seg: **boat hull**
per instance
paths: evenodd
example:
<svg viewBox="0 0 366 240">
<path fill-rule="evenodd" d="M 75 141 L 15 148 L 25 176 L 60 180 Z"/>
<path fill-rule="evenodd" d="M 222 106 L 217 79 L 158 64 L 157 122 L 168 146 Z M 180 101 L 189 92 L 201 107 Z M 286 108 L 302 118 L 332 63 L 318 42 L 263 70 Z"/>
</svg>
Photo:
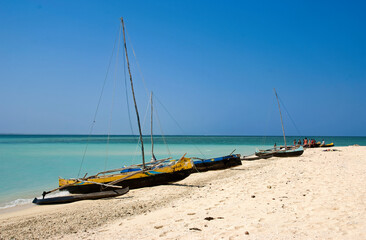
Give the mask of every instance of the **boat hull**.
<svg viewBox="0 0 366 240">
<path fill-rule="evenodd" d="M 195 160 L 194 163 L 196 170 L 199 172 L 207 171 L 212 170 L 217 170 L 229 168 L 240 165 L 242 165 L 239 154 L 235 154 L 233 155 L 232 155 L 216 158 L 200 160 Z"/>
<path fill-rule="evenodd" d="M 111 190 L 112 191 L 108 191 L 93 193 L 83 194 L 67 196 L 56 197 L 40 199 L 35 198 L 32 203 L 39 205 L 58 204 L 69 203 L 82 200 L 94 200 L 98 199 L 114 197 L 126 194 L 129 190 L 128 186 L 127 188 Z"/>
<path fill-rule="evenodd" d="M 299 156 L 303 154 L 304 150 L 302 146 L 301 146 L 294 149 L 283 150 L 279 150 L 271 149 L 258 151 L 254 154 L 257 156 L 261 158 L 265 158 L 276 157 L 294 157 Z"/>
<path fill-rule="evenodd" d="M 192 169 L 188 169 L 190 170 L 185 170 L 179 171 L 172 173 L 164 173 L 153 175 L 148 176 L 143 178 L 128 179 L 116 184 L 118 186 L 129 187 L 129 189 L 135 189 L 139 188 L 155 186 L 179 181 L 184 179 L 192 173 Z M 90 184 L 86 185 L 75 185 L 67 187 L 61 190 L 66 190 L 72 193 L 87 193 L 104 191 L 108 191 L 114 189 L 110 187 L 104 187 L 100 185 L 94 184 Z"/>
<path fill-rule="evenodd" d="M 334 143 L 330 143 L 330 144 L 321 145 L 320 147 L 333 147 L 334 145 Z"/>
<path fill-rule="evenodd" d="M 184 158 L 178 161 L 171 161 L 171 165 L 165 165 L 144 171 L 139 171 L 123 172 L 116 174 L 104 175 L 96 177 L 92 177 L 81 180 L 59 178 L 59 186 L 63 188 L 60 190 L 66 190 L 72 193 L 87 193 L 105 191 L 116 189 L 112 187 L 107 187 L 99 184 L 109 184 L 111 183 L 118 186 L 129 187 L 129 189 L 133 189 L 154 186 L 182 180 L 189 176 L 193 170 L 193 161 L 189 158 Z"/>
<path fill-rule="evenodd" d="M 291 150 L 283 150 L 277 151 L 273 153 L 273 156 L 278 157 L 294 157 L 302 155 L 304 151 L 303 147 L 301 147 Z"/>
<path fill-rule="evenodd" d="M 273 157 L 273 155 L 274 151 L 270 150 L 261 150 L 263 151 L 259 151 L 255 152 L 255 155 L 260 158 L 265 159 Z"/>
</svg>

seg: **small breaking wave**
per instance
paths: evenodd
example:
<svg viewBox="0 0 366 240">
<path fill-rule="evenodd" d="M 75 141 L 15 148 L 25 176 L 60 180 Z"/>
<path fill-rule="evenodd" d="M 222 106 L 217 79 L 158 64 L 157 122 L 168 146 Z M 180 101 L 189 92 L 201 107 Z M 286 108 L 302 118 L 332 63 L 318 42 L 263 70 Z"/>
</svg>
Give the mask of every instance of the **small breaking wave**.
<svg viewBox="0 0 366 240">
<path fill-rule="evenodd" d="M 0 205 L 0 210 L 3 209 L 11 208 L 13 207 L 20 206 L 28 204 L 31 204 L 33 200 L 33 198 L 31 199 L 17 199 L 10 202 L 5 203 Z M 67 196 L 71 194 L 67 191 L 61 191 L 59 192 L 51 193 L 47 195 L 46 194 L 46 198 L 59 197 L 63 196 Z M 36 198 L 42 198 L 42 196 L 40 196 Z"/>
</svg>

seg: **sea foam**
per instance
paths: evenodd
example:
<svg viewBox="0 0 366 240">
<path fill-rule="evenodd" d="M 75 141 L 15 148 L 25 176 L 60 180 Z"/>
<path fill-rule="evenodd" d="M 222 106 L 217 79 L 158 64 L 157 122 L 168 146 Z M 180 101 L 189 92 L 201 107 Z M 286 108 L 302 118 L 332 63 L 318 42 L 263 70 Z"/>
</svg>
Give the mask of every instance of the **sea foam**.
<svg viewBox="0 0 366 240">
<path fill-rule="evenodd" d="M 17 199 L 10 202 L 5 203 L 0 206 L 0 210 L 14 207 L 29 204 L 31 204 L 33 200 L 33 198 L 31 199 Z M 56 197 L 67 196 L 71 194 L 67 191 L 61 191 L 59 192 L 58 192 L 47 194 L 45 198 L 49 198 Z M 36 198 L 42 198 L 42 196 L 40 196 Z"/>
</svg>

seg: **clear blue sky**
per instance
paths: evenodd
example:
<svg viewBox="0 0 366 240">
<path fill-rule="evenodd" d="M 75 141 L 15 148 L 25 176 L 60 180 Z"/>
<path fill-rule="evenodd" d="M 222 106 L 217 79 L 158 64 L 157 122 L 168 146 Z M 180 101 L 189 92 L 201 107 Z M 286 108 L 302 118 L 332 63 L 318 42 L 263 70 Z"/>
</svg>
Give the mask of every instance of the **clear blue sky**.
<svg viewBox="0 0 366 240">
<path fill-rule="evenodd" d="M 366 135 L 366 6 L 364 1 L 93 1 L 32 1 L 2 0 L 0 6 L 0 133 L 77 134 L 88 133 L 120 23 L 119 18 L 123 16 L 132 43 L 148 89 L 153 91 L 178 122 L 184 131 L 179 128 L 159 104 L 155 104 L 165 134 L 271 135 L 282 135 L 279 115 L 273 91 L 274 86 L 300 132 L 293 125 L 285 110 L 283 112 L 287 135 Z M 124 81 L 121 72 L 117 72 L 117 89 L 112 121 L 111 134 L 131 134 L 126 111 Z M 108 82 L 97 120 L 95 133 L 107 133 L 111 111 L 113 76 Z M 131 49 L 129 51 L 140 111 L 143 119 L 148 100 L 148 96 L 143 86 Z"/>
</svg>

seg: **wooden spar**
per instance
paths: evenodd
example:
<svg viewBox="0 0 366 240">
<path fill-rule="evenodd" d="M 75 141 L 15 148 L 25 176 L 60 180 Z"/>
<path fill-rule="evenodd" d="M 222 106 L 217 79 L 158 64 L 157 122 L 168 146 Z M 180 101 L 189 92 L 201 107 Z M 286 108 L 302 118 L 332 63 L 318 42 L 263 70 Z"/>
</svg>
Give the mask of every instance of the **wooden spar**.
<svg viewBox="0 0 366 240">
<path fill-rule="evenodd" d="M 281 112 L 280 105 L 278 98 L 277 93 L 274 87 L 274 90 L 277 101 L 279 109 L 279 110 L 281 121 L 282 128 L 283 134 L 284 139 L 285 149 L 287 149 L 286 139 L 285 134 L 283 122 L 282 116 Z"/>
<path fill-rule="evenodd" d="M 236 150 L 235 148 L 229 155 L 232 155 Z"/>
<path fill-rule="evenodd" d="M 143 169 L 145 169 L 146 168 L 145 163 L 144 148 L 142 134 L 140 122 L 138 110 L 136 101 L 135 97 L 133 84 L 131 72 L 129 62 L 127 50 L 126 39 L 125 34 L 125 30 L 123 18 L 121 16 L 121 22 L 123 30 L 124 45 L 125 49 L 125 53 L 128 69 L 129 74 L 130 78 L 131 87 L 134 103 L 137 119 L 139 132 L 140 136 L 141 147 L 143 164 Z"/>
<path fill-rule="evenodd" d="M 150 100 L 151 108 L 151 146 L 152 160 L 150 161 L 156 161 L 156 159 L 154 155 L 154 149 L 153 134 L 153 92 L 151 92 Z"/>
</svg>

